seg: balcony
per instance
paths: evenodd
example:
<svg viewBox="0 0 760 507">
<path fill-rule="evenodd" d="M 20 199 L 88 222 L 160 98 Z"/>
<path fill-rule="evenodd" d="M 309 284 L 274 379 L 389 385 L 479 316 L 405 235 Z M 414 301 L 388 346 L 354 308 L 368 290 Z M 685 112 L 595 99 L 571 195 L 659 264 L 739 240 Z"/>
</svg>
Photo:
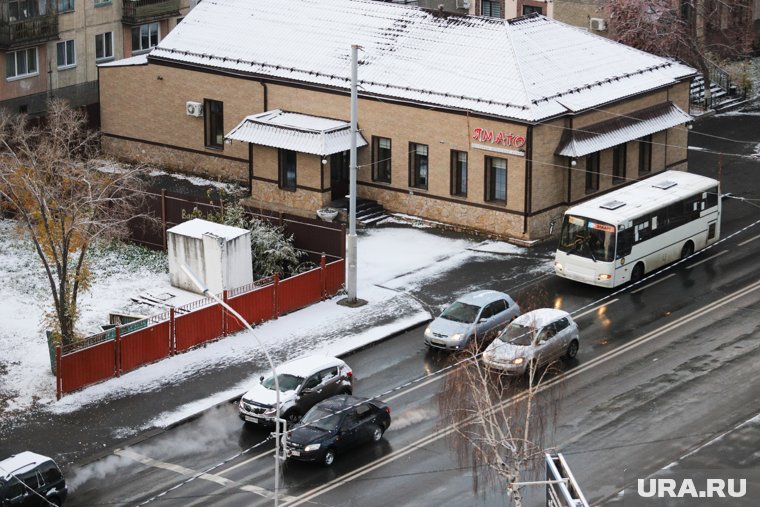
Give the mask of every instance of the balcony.
<svg viewBox="0 0 760 507">
<path fill-rule="evenodd" d="M 0 50 L 12 50 L 18 47 L 41 43 L 58 38 L 58 20 L 55 2 L 44 2 L 17 0 L 12 1 L 0 0 Z"/>
<path fill-rule="evenodd" d="M 122 23 L 129 25 L 137 25 L 168 18 L 175 16 L 179 16 L 180 0 L 125 0 L 123 4 L 123 10 Z"/>
</svg>

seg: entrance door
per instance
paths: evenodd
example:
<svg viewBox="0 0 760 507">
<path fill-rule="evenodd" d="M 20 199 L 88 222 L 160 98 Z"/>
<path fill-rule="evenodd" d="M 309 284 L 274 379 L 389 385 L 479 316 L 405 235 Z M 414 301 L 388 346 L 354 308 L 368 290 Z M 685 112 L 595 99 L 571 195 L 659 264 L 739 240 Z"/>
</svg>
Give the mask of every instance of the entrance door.
<svg viewBox="0 0 760 507">
<path fill-rule="evenodd" d="M 334 200 L 342 198 L 348 194 L 349 188 L 349 172 L 350 158 L 349 151 L 344 151 L 330 156 L 331 178 L 331 198 Z"/>
</svg>

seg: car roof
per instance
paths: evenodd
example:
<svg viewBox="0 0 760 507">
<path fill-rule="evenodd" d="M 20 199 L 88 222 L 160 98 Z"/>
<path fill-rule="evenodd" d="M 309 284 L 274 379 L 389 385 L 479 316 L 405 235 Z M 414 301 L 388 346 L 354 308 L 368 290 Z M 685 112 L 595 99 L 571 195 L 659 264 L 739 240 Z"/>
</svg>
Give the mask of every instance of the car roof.
<svg viewBox="0 0 760 507">
<path fill-rule="evenodd" d="M 29 451 L 24 451 L 0 461 L 0 478 L 8 479 L 13 475 L 24 472 L 46 461 L 52 461 L 51 458 Z"/>
<path fill-rule="evenodd" d="M 550 308 L 541 308 L 526 313 L 516 318 L 513 322 L 518 325 L 535 328 L 540 328 L 563 317 L 570 317 L 569 313 L 562 310 Z"/>
<path fill-rule="evenodd" d="M 290 374 L 302 377 L 310 375 L 320 370 L 334 366 L 340 366 L 346 364 L 341 360 L 334 357 L 322 355 L 310 355 L 291 360 L 276 367 L 277 372 L 281 374 Z"/>
<path fill-rule="evenodd" d="M 507 294 L 493 290 L 481 290 L 466 294 L 456 299 L 456 301 L 477 306 L 483 306 L 494 301 L 502 299 L 511 299 Z"/>
<path fill-rule="evenodd" d="M 350 395 L 336 395 L 319 402 L 316 406 L 337 412 L 348 407 L 361 404 L 361 403 L 369 401 L 369 398 L 358 397 Z"/>
</svg>

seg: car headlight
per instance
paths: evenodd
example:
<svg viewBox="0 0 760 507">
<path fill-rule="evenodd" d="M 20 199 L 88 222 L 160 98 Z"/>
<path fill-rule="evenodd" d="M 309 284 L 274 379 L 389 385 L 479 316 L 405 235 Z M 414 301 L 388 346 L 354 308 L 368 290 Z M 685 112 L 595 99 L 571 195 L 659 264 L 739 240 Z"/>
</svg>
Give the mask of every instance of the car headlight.
<svg viewBox="0 0 760 507">
<path fill-rule="evenodd" d="M 263 415 L 269 417 L 274 417 L 276 414 L 276 408 L 273 407 L 268 409 L 263 412 Z"/>
<path fill-rule="evenodd" d="M 460 341 L 461 339 L 464 335 L 461 333 L 456 333 L 452 335 L 450 335 L 449 339 L 452 341 Z"/>
<path fill-rule="evenodd" d="M 557 270 L 562 271 L 563 269 L 563 265 L 559 262 L 555 262 L 555 267 Z"/>
<path fill-rule="evenodd" d="M 433 334 L 429 326 L 428 326 L 425 331 L 424 334 L 426 337 L 431 338 L 433 337 Z"/>
<path fill-rule="evenodd" d="M 310 452 L 315 451 L 319 449 L 321 444 L 319 443 L 313 443 L 315 444 L 310 444 L 304 447 L 304 451 L 306 452 Z"/>
<path fill-rule="evenodd" d="M 518 357 L 512 360 L 512 364 L 516 365 L 520 365 L 524 363 L 525 359 L 526 358 L 520 357 Z"/>
</svg>

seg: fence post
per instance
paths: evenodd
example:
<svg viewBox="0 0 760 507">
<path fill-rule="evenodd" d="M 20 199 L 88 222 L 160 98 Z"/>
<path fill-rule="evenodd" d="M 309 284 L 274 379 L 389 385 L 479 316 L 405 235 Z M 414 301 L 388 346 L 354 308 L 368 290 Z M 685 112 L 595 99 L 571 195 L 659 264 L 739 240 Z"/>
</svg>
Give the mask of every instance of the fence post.
<svg viewBox="0 0 760 507">
<path fill-rule="evenodd" d="M 62 390 L 62 370 L 61 366 L 62 362 L 61 357 L 61 346 L 56 344 L 56 394 L 57 400 L 61 400 Z"/>
<path fill-rule="evenodd" d="M 175 355 L 176 351 L 175 328 L 175 311 L 174 307 L 170 307 L 170 317 L 169 340 L 169 350 L 170 356 Z"/>
<path fill-rule="evenodd" d="M 116 377 L 120 377 L 121 371 L 121 356 L 122 350 L 120 326 L 115 326 L 115 367 Z"/>
<path fill-rule="evenodd" d="M 161 204 L 162 226 L 162 239 L 163 247 L 164 251 L 167 251 L 167 228 L 166 205 L 166 190 L 162 188 L 161 191 Z"/>
<path fill-rule="evenodd" d="M 227 324 L 229 315 L 225 307 L 222 307 L 222 337 L 226 337 L 228 333 L 228 326 Z M 222 298 L 225 304 L 229 304 L 228 301 L 228 294 L 227 289 L 223 289 Z"/>
<path fill-rule="evenodd" d="M 278 288 L 279 284 L 279 273 L 275 273 L 273 279 L 273 317 L 276 319 L 279 315 L 279 292 Z"/>
<path fill-rule="evenodd" d="M 322 253 L 320 261 L 320 278 L 321 300 L 325 301 L 327 292 L 326 289 L 326 257 L 324 253 Z"/>
<path fill-rule="evenodd" d="M 347 258 L 346 257 L 346 229 L 345 224 L 341 224 L 341 231 L 339 239 L 340 241 L 340 249 L 339 247 L 340 257 L 343 259 Z"/>
</svg>

